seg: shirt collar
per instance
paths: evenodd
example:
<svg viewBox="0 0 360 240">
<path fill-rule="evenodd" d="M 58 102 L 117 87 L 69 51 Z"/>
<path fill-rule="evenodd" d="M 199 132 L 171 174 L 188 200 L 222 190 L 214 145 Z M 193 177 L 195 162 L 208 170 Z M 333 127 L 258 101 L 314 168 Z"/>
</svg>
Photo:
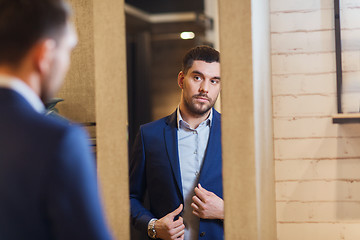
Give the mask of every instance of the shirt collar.
<svg viewBox="0 0 360 240">
<path fill-rule="evenodd" d="M 183 123 L 189 128 L 190 128 L 188 123 L 184 120 L 183 119 L 180 112 L 179 107 L 178 105 L 176 112 L 177 110 L 177 129 L 178 127 L 178 130 L 181 125 L 181 123 Z M 207 119 L 204 120 L 199 126 L 205 122 L 207 123 L 207 125 L 211 126 L 213 115 L 213 110 L 211 107 L 210 112 L 210 113 Z"/>
<path fill-rule="evenodd" d="M 15 91 L 23 97 L 24 97 L 27 102 L 34 108 L 34 110 L 40 113 L 44 113 L 45 109 L 44 105 L 40 99 L 38 95 L 36 95 L 34 91 L 27 85 L 24 82 L 17 78 L 11 76 L 1 75 L 0 73 L 0 88 L 6 88 Z"/>
</svg>

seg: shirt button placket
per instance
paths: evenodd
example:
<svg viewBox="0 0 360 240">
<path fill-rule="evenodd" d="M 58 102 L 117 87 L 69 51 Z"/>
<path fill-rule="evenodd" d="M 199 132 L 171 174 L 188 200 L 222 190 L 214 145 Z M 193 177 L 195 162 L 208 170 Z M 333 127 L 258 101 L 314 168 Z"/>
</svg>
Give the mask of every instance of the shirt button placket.
<svg viewBox="0 0 360 240">
<path fill-rule="evenodd" d="M 197 155 L 198 154 L 199 144 L 199 136 L 197 131 L 195 131 L 196 137 L 196 148 L 194 153 Z M 199 161 L 198 156 L 195 157 L 197 158 L 195 158 L 198 163 Z"/>
</svg>

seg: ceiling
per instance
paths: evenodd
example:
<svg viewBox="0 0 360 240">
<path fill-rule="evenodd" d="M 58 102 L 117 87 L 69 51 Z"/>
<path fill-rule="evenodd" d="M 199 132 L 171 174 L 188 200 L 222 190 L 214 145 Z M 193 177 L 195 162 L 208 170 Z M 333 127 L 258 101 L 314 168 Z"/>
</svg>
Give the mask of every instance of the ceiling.
<svg viewBox="0 0 360 240">
<path fill-rule="evenodd" d="M 204 10 L 204 1 L 202 0 L 125 0 L 126 3 L 131 5 L 142 10 L 151 14 L 165 13 L 184 12 L 203 12 Z"/>
</svg>

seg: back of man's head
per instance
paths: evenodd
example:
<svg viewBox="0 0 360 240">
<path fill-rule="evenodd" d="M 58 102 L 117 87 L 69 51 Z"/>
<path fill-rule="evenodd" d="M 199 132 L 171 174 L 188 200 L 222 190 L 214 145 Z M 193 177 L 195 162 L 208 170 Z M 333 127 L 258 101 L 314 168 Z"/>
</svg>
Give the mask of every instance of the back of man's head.
<svg viewBox="0 0 360 240">
<path fill-rule="evenodd" d="M 186 74 L 188 70 L 192 67 L 193 62 L 197 60 L 204 61 L 209 63 L 216 62 L 220 62 L 220 55 L 218 51 L 213 48 L 209 46 L 203 45 L 201 45 L 190 49 L 185 55 L 183 59 L 182 70 L 182 72 Z"/>
<path fill-rule="evenodd" d="M 0 64 L 7 64 L 15 67 L 20 64 L 21 61 L 34 44 L 43 39 L 50 38 L 58 41 L 64 31 L 71 12 L 69 5 L 62 0 L 0 0 Z"/>
</svg>

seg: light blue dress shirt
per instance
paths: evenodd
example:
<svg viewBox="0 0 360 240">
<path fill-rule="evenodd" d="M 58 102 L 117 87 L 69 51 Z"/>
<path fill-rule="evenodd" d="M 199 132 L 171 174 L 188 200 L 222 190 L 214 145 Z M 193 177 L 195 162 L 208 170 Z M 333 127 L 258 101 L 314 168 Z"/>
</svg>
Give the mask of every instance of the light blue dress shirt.
<svg viewBox="0 0 360 240">
<path fill-rule="evenodd" d="M 184 208 L 183 215 L 185 227 L 185 240 L 193 240 L 198 239 L 199 229 L 199 218 L 193 214 L 191 205 L 194 194 L 194 189 L 198 183 L 199 175 L 204 158 L 208 142 L 213 113 L 211 108 L 211 110 L 208 118 L 199 125 L 196 129 L 192 129 L 189 124 L 183 120 L 178 107 L 177 111 L 178 127 L 178 147 L 180 166 L 182 187 L 184 202 Z"/>
</svg>

